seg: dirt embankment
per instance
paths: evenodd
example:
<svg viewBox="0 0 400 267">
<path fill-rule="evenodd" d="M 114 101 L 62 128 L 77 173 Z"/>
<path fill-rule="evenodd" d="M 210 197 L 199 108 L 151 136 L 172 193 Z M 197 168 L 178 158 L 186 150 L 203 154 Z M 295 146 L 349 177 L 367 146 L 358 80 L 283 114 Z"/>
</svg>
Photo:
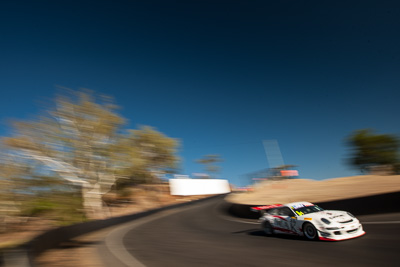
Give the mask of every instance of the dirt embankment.
<svg viewBox="0 0 400 267">
<path fill-rule="evenodd" d="M 286 203 L 300 201 L 321 202 L 359 197 L 375 195 L 400 191 L 400 175 L 385 176 L 371 175 L 364 175 L 331 179 L 319 181 L 304 179 L 293 179 L 278 181 L 265 181 L 255 186 L 253 192 L 239 193 L 229 195 L 226 200 L 233 203 L 253 205 L 261 205 L 277 203 Z"/>
<path fill-rule="evenodd" d="M 170 195 L 168 184 L 164 184 L 160 185 L 146 185 L 135 187 L 129 190 L 129 195 L 123 198 L 119 198 L 114 194 L 110 193 L 103 198 L 107 200 L 108 205 L 106 214 L 107 217 L 96 215 L 96 213 L 90 214 L 90 220 L 103 219 L 127 215 L 157 208 L 164 206 L 190 201 L 206 197 L 207 196 L 174 196 Z M 61 223 L 45 217 L 15 218 L 8 218 L 8 220 L 15 220 L 15 222 L 10 222 L 6 225 L 8 226 L 7 231 L 0 232 L 0 251 L 6 248 L 15 247 L 20 245 L 49 230 L 53 229 L 60 226 Z"/>
</svg>

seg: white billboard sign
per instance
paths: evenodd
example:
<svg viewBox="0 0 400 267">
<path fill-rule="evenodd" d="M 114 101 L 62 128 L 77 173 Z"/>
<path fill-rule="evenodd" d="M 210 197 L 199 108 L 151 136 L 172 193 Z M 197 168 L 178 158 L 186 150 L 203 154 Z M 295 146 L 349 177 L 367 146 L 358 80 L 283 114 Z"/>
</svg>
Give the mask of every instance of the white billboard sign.
<svg viewBox="0 0 400 267">
<path fill-rule="evenodd" d="M 223 194 L 231 192 L 228 180 L 218 179 L 170 179 L 169 181 L 170 185 L 170 189 L 171 195 L 206 195 Z"/>
</svg>

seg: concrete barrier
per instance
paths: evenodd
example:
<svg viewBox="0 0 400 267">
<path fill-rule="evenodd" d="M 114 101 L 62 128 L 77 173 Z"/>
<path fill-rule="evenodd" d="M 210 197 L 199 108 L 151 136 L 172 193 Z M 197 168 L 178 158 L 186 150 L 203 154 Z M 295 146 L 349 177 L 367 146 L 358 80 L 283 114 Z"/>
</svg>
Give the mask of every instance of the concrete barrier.
<svg viewBox="0 0 400 267">
<path fill-rule="evenodd" d="M 334 210 L 343 210 L 348 211 L 355 215 L 359 215 L 380 214 L 385 213 L 400 212 L 400 207 L 399 203 L 400 197 L 400 192 L 396 192 L 390 193 L 362 197 L 322 202 L 313 203 L 325 209 Z M 261 216 L 259 213 L 251 211 L 250 207 L 258 206 L 260 205 L 252 205 L 233 203 L 229 203 L 228 208 L 228 213 L 236 217 L 251 219 L 257 219 Z M 265 203 L 266 206 L 271 203 Z"/>
</svg>

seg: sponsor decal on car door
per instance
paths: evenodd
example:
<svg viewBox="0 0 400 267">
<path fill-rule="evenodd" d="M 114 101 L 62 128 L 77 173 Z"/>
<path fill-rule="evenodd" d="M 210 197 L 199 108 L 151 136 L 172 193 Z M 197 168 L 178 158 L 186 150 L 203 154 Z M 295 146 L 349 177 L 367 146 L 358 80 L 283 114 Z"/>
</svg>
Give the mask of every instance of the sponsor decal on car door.
<svg viewBox="0 0 400 267">
<path fill-rule="evenodd" d="M 283 208 L 279 210 L 279 215 L 274 215 L 274 229 L 281 232 L 293 234 L 298 234 L 295 228 L 296 222 L 297 222 L 296 218 L 292 212 L 287 208 Z"/>
</svg>

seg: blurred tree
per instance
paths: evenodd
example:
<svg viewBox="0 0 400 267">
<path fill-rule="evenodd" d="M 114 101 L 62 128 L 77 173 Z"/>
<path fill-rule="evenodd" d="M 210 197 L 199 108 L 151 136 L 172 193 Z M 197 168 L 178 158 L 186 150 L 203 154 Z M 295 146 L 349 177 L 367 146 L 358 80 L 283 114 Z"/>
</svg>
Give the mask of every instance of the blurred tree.
<svg viewBox="0 0 400 267">
<path fill-rule="evenodd" d="M 206 173 L 208 173 L 211 178 L 216 177 L 212 174 L 216 174 L 215 175 L 219 172 L 220 168 L 220 167 L 216 165 L 216 163 L 223 162 L 223 158 L 222 160 L 219 155 L 213 154 L 210 154 L 206 155 L 202 158 L 198 160 L 196 160 L 196 162 L 203 165 Z"/>
<path fill-rule="evenodd" d="M 134 184 L 141 183 L 152 183 L 159 182 L 165 174 L 175 173 L 179 162 L 179 158 L 176 155 L 179 144 L 179 140 L 168 137 L 149 126 L 141 126 L 139 130 L 130 130 L 128 136 L 123 142 L 128 149 L 130 164 L 124 175 L 130 177 L 129 182 Z"/>
<path fill-rule="evenodd" d="M 16 192 L 28 192 L 32 197 L 34 188 L 45 188 L 53 190 L 59 195 L 69 195 L 60 193 L 62 188 L 69 188 L 67 193 L 71 193 L 71 188 L 80 190 L 82 195 L 84 208 L 88 217 L 104 217 L 107 211 L 103 207 L 102 196 L 109 191 L 114 184 L 151 183 L 159 180 L 164 174 L 174 172 L 179 161 L 176 153 L 179 144 L 177 140 L 168 137 L 150 127 L 143 127 L 138 130 L 130 130 L 128 134 L 123 134 L 120 129 L 124 123 L 124 119 L 116 113 L 117 107 L 109 97 L 98 95 L 88 91 L 75 92 L 71 91 L 69 95 L 59 95 L 55 101 L 55 106 L 47 110 L 44 115 L 35 120 L 13 122 L 15 132 L 12 137 L 3 138 L 2 143 L 5 147 L 4 152 L 5 156 L 0 159 L 0 185 L 6 184 L 7 190 L 0 191 L 0 198 Z M 44 203 L 41 199 L 38 203 Z"/>
<path fill-rule="evenodd" d="M 375 134 L 372 130 L 366 129 L 356 131 L 349 137 L 347 141 L 353 151 L 353 154 L 350 161 L 352 165 L 360 169 L 363 173 L 368 172 L 379 166 L 384 167 L 388 167 L 393 170 L 399 164 L 398 155 L 399 141 L 395 136 L 384 134 Z"/>
<path fill-rule="evenodd" d="M 125 120 L 115 112 L 117 108 L 109 97 L 101 96 L 95 96 L 90 92 L 72 92 L 70 97 L 58 96 L 55 102 L 56 106 L 48 111 L 45 115 L 34 121 L 18 122 L 13 123 L 16 134 L 12 137 L 4 138 L 3 142 L 8 146 L 11 155 L 18 158 L 20 163 L 29 166 L 34 166 L 40 163 L 36 168 L 43 172 L 52 172 L 70 182 L 81 186 L 84 205 L 87 211 L 103 212 L 101 199 L 101 195 L 108 191 L 116 178 L 116 170 L 122 165 L 119 156 L 119 148 L 117 144 L 120 136 L 118 132 Z"/>
<path fill-rule="evenodd" d="M 8 157 L 4 151 L 3 147 L 0 151 L 0 232 L 8 231 L 6 220 L 7 217 L 19 215 L 20 211 L 20 203 L 21 197 L 17 194 L 18 190 L 22 187 L 18 180 L 21 177 L 25 176 L 26 169 L 22 167 L 15 164 L 12 157 Z"/>
<path fill-rule="evenodd" d="M 4 148 L 0 150 L 0 232 L 17 230 L 17 225 L 26 221 L 25 216 L 33 216 L 40 215 L 50 219 L 55 219 L 59 222 L 64 223 L 69 223 L 82 221 L 85 217 L 82 211 L 82 202 L 78 188 L 64 181 L 58 177 L 51 177 L 41 174 L 39 168 L 32 162 L 21 161 L 11 153 Z"/>
</svg>

